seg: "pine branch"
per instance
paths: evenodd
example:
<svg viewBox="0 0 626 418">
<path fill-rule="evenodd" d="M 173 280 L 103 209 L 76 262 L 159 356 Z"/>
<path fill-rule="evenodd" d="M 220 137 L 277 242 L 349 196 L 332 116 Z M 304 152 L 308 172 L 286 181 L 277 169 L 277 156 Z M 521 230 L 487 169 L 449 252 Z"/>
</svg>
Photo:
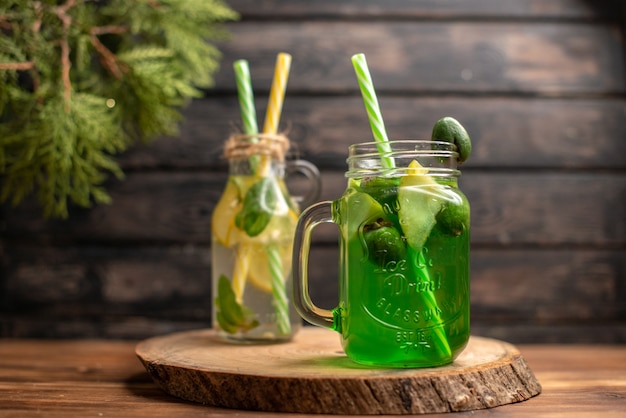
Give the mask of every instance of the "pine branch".
<svg viewBox="0 0 626 418">
<path fill-rule="evenodd" d="M 27 62 L 21 62 L 13 63 L 9 62 L 5 63 L 0 63 L 0 70 L 19 70 L 17 71 L 31 69 L 34 67 L 34 63 L 31 61 Z"/>
<path fill-rule="evenodd" d="M 225 39 L 227 33 L 219 26 L 220 22 L 237 19 L 238 15 L 220 0 L 72 0 L 50 1 L 13 0 L 0 3 L 0 150 L 0 201 L 16 205 L 29 195 L 36 194 L 46 217 L 67 217 L 72 204 L 85 207 L 111 202 L 103 184 L 111 175 L 122 179 L 124 174 L 114 158 L 136 141 L 145 141 L 164 134 L 174 134 L 182 117 L 180 110 L 190 100 L 201 95 L 201 88 L 211 87 L 221 55 L 211 42 Z"/>
</svg>

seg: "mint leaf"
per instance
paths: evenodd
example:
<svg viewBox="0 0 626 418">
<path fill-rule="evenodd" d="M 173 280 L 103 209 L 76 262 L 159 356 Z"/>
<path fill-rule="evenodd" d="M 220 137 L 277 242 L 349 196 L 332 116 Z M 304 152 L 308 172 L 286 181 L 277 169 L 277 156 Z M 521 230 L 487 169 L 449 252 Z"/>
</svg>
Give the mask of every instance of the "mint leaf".
<svg viewBox="0 0 626 418">
<path fill-rule="evenodd" d="M 264 177 L 249 188 L 245 195 L 242 210 L 235 216 L 235 225 L 240 229 L 245 231 L 249 237 L 253 237 L 258 235 L 263 231 L 270 221 L 275 209 L 278 199 L 278 191 L 274 179 L 270 177 Z"/>
<path fill-rule="evenodd" d="M 218 282 L 218 294 L 215 300 L 217 308 L 216 318 L 221 329 L 228 333 L 233 334 L 239 331 L 247 331 L 254 328 L 259 325 L 259 322 L 253 318 L 254 313 L 248 308 L 240 304 L 236 300 L 235 294 L 232 289 L 230 280 L 225 276 L 221 275 Z"/>
</svg>

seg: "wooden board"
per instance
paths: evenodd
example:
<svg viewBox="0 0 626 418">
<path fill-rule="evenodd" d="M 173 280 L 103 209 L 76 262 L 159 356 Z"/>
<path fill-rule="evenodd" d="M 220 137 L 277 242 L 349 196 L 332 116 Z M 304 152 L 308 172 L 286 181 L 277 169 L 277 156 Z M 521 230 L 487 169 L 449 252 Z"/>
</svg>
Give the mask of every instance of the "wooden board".
<svg viewBox="0 0 626 418">
<path fill-rule="evenodd" d="M 276 413 L 217 408 L 177 399 L 169 395 L 154 384 L 135 354 L 136 341 L 93 340 L 81 339 L 0 340 L 0 418 L 31 418 L 35 417 L 56 418 L 80 417 L 169 418 L 318 418 L 314 415 Z M 578 344 L 558 345 L 517 345 L 543 387 L 541 395 L 524 402 L 489 409 L 453 414 L 447 413 L 426 415 L 427 418 L 624 418 L 626 409 L 626 350 L 623 345 Z"/>
<path fill-rule="evenodd" d="M 289 343 L 270 345 L 238 345 L 219 341 L 211 330 L 189 331 L 149 339 L 137 344 L 136 353 L 155 382 L 169 394 L 188 400 L 213 406 L 264 411 L 333 414 L 411 414 L 440 413 L 484 409 L 526 400 L 540 393 L 541 387 L 519 352 L 513 345 L 497 340 L 472 336 L 466 349 L 453 364 L 436 368 L 414 369 L 384 369 L 361 366 L 347 359 L 340 346 L 338 333 L 318 328 L 305 328 Z"/>
</svg>

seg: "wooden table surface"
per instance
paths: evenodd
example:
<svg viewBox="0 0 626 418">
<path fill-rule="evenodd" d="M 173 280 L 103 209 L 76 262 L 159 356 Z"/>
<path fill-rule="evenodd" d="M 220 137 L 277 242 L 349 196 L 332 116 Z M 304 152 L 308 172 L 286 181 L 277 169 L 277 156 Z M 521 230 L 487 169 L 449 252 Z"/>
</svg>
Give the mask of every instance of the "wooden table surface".
<svg viewBox="0 0 626 418">
<path fill-rule="evenodd" d="M 166 394 L 154 384 L 135 354 L 136 342 L 100 340 L 6 340 L 0 340 L 0 417 L 108 417 L 153 417 L 258 416 L 287 416 L 288 414 L 263 413 L 215 408 L 183 401 Z M 491 409 L 457 413 L 452 416 L 493 417 L 626 417 L 626 345 L 517 345 L 518 348 L 543 387 L 541 394 L 524 402 L 501 406 Z M 452 414 L 434 414 L 427 417 L 444 417 Z"/>
</svg>

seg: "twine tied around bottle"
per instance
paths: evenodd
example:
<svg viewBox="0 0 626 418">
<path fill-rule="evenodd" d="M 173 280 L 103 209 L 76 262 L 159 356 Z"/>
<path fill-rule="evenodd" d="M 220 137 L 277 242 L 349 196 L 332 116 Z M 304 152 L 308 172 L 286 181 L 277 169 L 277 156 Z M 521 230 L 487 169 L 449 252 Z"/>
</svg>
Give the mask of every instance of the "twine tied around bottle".
<svg viewBox="0 0 626 418">
<path fill-rule="evenodd" d="M 283 162 L 290 147 L 290 141 L 284 134 L 234 134 L 227 139 L 224 149 L 224 156 L 228 159 L 250 158 L 255 155 L 266 155 Z"/>
</svg>

